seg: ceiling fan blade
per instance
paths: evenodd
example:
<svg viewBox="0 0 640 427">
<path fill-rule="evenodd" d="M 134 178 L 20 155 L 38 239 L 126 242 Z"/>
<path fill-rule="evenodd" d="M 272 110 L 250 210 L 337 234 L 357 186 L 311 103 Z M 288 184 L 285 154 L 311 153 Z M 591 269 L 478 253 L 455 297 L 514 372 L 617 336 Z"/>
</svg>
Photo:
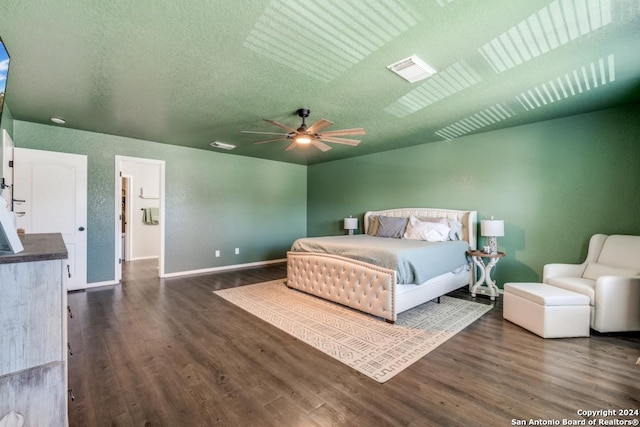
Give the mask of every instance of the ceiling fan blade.
<svg viewBox="0 0 640 427">
<path fill-rule="evenodd" d="M 323 152 L 325 152 L 332 149 L 333 148 L 329 146 L 318 140 L 312 140 L 311 143 L 314 146 L 319 149 Z"/>
<path fill-rule="evenodd" d="M 290 133 L 292 132 L 296 133 L 296 129 L 295 129 L 273 120 L 264 119 L 264 121 L 281 128 L 285 130 Z"/>
<path fill-rule="evenodd" d="M 361 142 L 360 140 L 356 140 L 341 138 L 331 137 L 327 137 L 323 135 L 319 136 L 321 141 L 335 143 L 356 146 Z"/>
<path fill-rule="evenodd" d="M 287 135 L 287 133 L 266 132 L 256 131 L 246 131 L 242 130 L 241 133 L 258 134 L 277 135 Z"/>
<path fill-rule="evenodd" d="M 352 128 L 354 129 L 349 129 L 339 130 L 324 132 L 321 133 L 321 136 L 336 136 L 357 135 L 365 135 L 365 130 L 362 128 Z"/>
<path fill-rule="evenodd" d="M 332 125 L 334 123 L 323 118 L 310 125 L 307 129 L 307 133 L 311 134 L 318 133 L 318 131 Z"/>
<path fill-rule="evenodd" d="M 260 144 L 270 142 L 279 141 L 283 141 L 289 139 L 285 137 L 286 138 L 280 138 L 265 140 L 255 142 L 252 144 Z"/>
<path fill-rule="evenodd" d="M 285 151 L 289 151 L 295 148 L 297 144 L 294 140 L 290 145 L 286 147 Z"/>
</svg>

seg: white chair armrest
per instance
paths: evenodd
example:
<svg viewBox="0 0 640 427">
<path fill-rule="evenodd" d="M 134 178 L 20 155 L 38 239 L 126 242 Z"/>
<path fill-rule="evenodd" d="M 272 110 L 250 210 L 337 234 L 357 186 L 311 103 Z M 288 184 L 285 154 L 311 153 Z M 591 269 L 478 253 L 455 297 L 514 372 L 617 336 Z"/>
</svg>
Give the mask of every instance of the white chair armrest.
<svg viewBox="0 0 640 427">
<path fill-rule="evenodd" d="M 556 263 L 552 264 L 546 264 L 543 269 L 543 283 L 547 283 L 547 278 L 558 277 L 581 277 L 586 267 L 586 263 L 578 264 L 567 264 Z"/>
<path fill-rule="evenodd" d="M 593 328 L 599 332 L 626 331 L 633 331 L 640 330 L 640 276 L 630 277 L 606 276 L 601 276 L 596 280 L 595 297 L 595 316 L 593 324 Z"/>
</svg>

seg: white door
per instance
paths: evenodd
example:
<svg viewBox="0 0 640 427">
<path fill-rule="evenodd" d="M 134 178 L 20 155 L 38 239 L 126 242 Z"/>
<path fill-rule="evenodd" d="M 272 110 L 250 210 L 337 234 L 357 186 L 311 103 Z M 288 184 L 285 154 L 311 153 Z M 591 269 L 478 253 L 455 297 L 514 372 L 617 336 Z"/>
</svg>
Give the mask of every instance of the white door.
<svg viewBox="0 0 640 427">
<path fill-rule="evenodd" d="M 68 290 L 86 289 L 87 250 L 87 156 L 81 155 L 20 148 L 14 148 L 14 212 L 17 218 L 17 226 L 24 229 L 26 233 L 61 233 L 68 251 Z"/>
<path fill-rule="evenodd" d="M 13 179 L 12 172 L 9 166 L 10 162 L 13 161 L 13 152 L 14 144 L 7 131 L 3 129 L 2 132 L 2 148 L 3 152 L 2 157 L 2 166 L 0 169 L 1 177 L 3 186 L 0 189 L 0 193 L 4 196 L 6 206 L 11 206 L 11 187 L 13 183 Z"/>
</svg>

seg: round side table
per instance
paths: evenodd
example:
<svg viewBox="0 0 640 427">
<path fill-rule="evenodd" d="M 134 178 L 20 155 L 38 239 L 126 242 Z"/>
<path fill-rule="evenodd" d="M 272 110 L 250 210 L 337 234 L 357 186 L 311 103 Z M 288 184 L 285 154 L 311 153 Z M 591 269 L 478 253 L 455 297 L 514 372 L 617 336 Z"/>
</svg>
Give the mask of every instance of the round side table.
<svg viewBox="0 0 640 427">
<path fill-rule="evenodd" d="M 467 255 L 471 256 L 473 261 L 480 271 L 480 276 L 473 286 L 470 288 L 471 296 L 475 298 L 477 294 L 488 295 L 492 301 L 499 295 L 499 289 L 491 277 L 491 271 L 501 258 L 506 256 L 504 252 L 499 252 L 491 254 L 476 250 L 466 251 Z M 485 258 L 489 261 L 485 265 Z"/>
</svg>

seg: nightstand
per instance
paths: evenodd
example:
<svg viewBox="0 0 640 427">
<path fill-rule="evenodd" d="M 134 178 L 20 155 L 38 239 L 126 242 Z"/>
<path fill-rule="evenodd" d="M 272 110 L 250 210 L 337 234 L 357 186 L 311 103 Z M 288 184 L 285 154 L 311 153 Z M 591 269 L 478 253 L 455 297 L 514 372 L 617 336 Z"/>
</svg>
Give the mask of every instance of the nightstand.
<svg viewBox="0 0 640 427">
<path fill-rule="evenodd" d="M 491 278 L 491 271 L 501 258 L 505 257 L 506 253 L 500 252 L 490 254 L 477 250 L 467 251 L 467 255 L 471 256 L 473 261 L 480 271 L 480 276 L 473 286 L 470 287 L 471 297 L 476 297 L 476 294 L 488 295 L 492 301 L 499 295 L 499 289 Z M 485 258 L 489 261 L 485 265 Z"/>
</svg>

